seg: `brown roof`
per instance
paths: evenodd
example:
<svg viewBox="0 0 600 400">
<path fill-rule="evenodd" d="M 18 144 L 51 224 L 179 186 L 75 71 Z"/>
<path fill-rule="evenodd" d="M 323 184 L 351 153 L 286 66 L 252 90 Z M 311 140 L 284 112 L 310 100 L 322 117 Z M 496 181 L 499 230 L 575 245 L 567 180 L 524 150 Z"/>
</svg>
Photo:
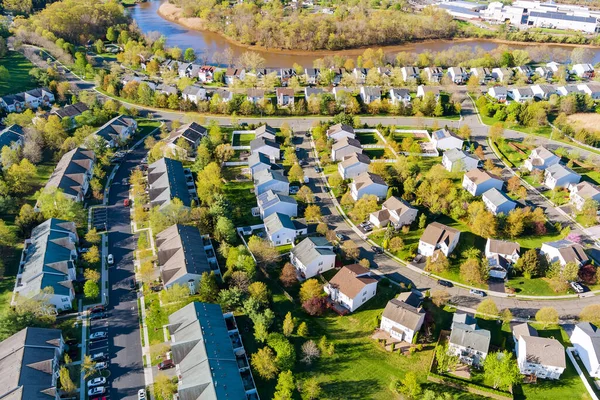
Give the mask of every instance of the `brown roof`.
<svg viewBox="0 0 600 400">
<path fill-rule="evenodd" d="M 353 127 L 345 124 L 336 124 L 330 127 L 327 131 L 327 136 L 329 136 L 340 131 L 345 131 L 354 134 L 354 131 Z"/>
<path fill-rule="evenodd" d="M 343 158 L 342 165 L 345 169 L 346 168 L 353 165 L 357 163 L 370 164 L 370 159 L 366 154 L 360 153 L 355 153 L 346 156 Z"/>
<path fill-rule="evenodd" d="M 424 242 L 435 246 L 440 243 L 445 242 L 448 244 L 451 243 L 455 235 L 461 233 L 455 229 L 442 224 L 437 222 L 433 222 L 427 226 L 420 239 L 420 240 Z"/>
<path fill-rule="evenodd" d="M 514 326 L 512 330 L 513 334 L 513 335 L 517 340 L 522 336 L 538 336 L 538 334 L 537 330 L 527 323 L 522 323 Z"/>
<path fill-rule="evenodd" d="M 560 248 L 559 251 L 563 258 L 566 263 L 573 262 L 580 264 L 588 261 L 589 259 L 582 246 L 578 244 L 574 243 L 571 246 Z"/>
<path fill-rule="evenodd" d="M 423 312 L 421 308 L 416 308 L 398 299 L 392 299 L 387 303 L 382 316 L 400 324 L 414 331 L 417 328 Z"/>
<path fill-rule="evenodd" d="M 368 172 L 363 172 L 357 176 L 354 180 L 355 185 L 357 189 L 358 189 L 364 186 L 367 186 L 374 183 L 387 186 L 386 182 L 379 175 Z"/>
<path fill-rule="evenodd" d="M 467 176 L 470 180 L 472 182 L 476 184 L 480 184 L 490 179 L 495 179 L 500 180 L 502 179 L 488 172 L 481 169 L 475 168 L 466 173 L 465 176 Z"/>
<path fill-rule="evenodd" d="M 490 244 L 489 251 L 493 253 L 504 254 L 511 254 L 515 251 L 520 252 L 520 245 L 515 242 L 506 241 L 493 239 L 488 239 Z"/>
<path fill-rule="evenodd" d="M 289 88 L 277 87 L 276 90 L 276 94 L 277 96 L 281 95 L 294 96 L 295 93 L 293 88 Z"/>
<path fill-rule="evenodd" d="M 345 266 L 329 281 L 330 285 L 335 286 L 344 294 L 350 298 L 354 298 L 367 285 L 378 281 L 376 279 L 368 275 L 370 271 L 359 264 L 354 264 Z"/>
<path fill-rule="evenodd" d="M 393 196 L 388 199 L 382 204 L 383 208 L 390 210 L 396 211 L 397 214 L 400 215 L 412 209 L 412 208 L 407 202 L 402 199 L 395 196 Z"/>
</svg>

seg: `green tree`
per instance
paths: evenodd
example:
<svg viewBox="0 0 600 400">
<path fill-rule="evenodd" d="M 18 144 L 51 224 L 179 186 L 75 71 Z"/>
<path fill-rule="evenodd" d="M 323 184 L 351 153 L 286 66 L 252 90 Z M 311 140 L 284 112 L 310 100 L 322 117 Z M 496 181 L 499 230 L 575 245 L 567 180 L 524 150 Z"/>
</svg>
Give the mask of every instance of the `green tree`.
<svg viewBox="0 0 600 400">
<path fill-rule="evenodd" d="M 279 374 L 278 381 L 276 387 L 276 391 L 273 398 L 276 400 L 291 400 L 295 386 L 294 379 L 291 371 L 288 370 Z"/>
<path fill-rule="evenodd" d="M 85 282 L 84 287 L 84 296 L 89 299 L 95 299 L 99 297 L 100 291 L 99 287 L 97 283 L 91 280 L 89 280 Z"/>
<path fill-rule="evenodd" d="M 276 364 L 275 354 L 271 348 L 267 347 L 263 347 L 251 356 L 251 363 L 253 368 L 254 368 L 261 378 L 268 380 L 273 379 L 277 374 L 279 370 Z"/>
<path fill-rule="evenodd" d="M 439 373 L 445 373 L 450 370 L 454 369 L 459 362 L 458 357 L 450 353 L 448 343 L 443 344 L 445 345 L 438 345 L 435 350 L 435 359 L 437 363 L 437 369 Z"/>
<path fill-rule="evenodd" d="M 440 252 L 435 255 L 427 258 L 425 269 L 425 271 L 435 273 L 439 273 L 444 272 L 449 270 L 450 264 L 448 258 Z"/>
<path fill-rule="evenodd" d="M 301 387 L 301 394 L 302 400 L 316 400 L 322 397 L 321 396 L 322 390 L 319 382 L 317 378 L 313 377 L 309 378 L 302 382 Z"/>
<path fill-rule="evenodd" d="M 290 169 L 288 173 L 288 176 L 291 182 L 298 182 L 302 183 L 304 180 L 304 173 L 302 167 L 301 168 L 299 164 L 294 164 Z"/>
<path fill-rule="evenodd" d="M 590 322 L 597 326 L 600 326 L 600 304 L 591 304 L 584 307 L 581 311 L 579 316 L 581 321 Z"/>
<path fill-rule="evenodd" d="M 482 264 L 478 259 L 470 258 L 461 264 L 460 269 L 460 274 L 462 279 L 469 283 L 483 284 L 487 281 L 488 277 L 488 270 L 487 265 Z"/>
<path fill-rule="evenodd" d="M 160 303 L 155 301 L 151 303 L 146 316 L 146 322 L 149 327 L 153 327 L 154 331 L 161 329 L 168 319 L 167 315 L 163 309 L 160 305 Z"/>
<path fill-rule="evenodd" d="M 44 217 L 44 219 L 54 218 L 72 221 L 84 221 L 84 216 L 83 207 L 81 203 L 75 201 L 70 198 L 66 197 L 62 191 L 56 188 L 51 187 L 41 190 L 37 195 L 38 200 L 37 204 L 40 211 Z"/>
<path fill-rule="evenodd" d="M 210 303 L 214 303 L 217 299 L 219 291 L 215 275 L 213 271 L 209 272 L 211 273 L 206 272 L 202 273 L 201 277 L 198 291 L 200 298 L 202 302 Z"/>
<path fill-rule="evenodd" d="M 366 220 L 371 213 L 376 211 L 380 208 L 378 204 L 378 200 L 377 196 L 373 195 L 365 195 L 356 202 L 351 212 L 349 213 L 352 218 L 358 221 L 362 221 Z"/>
<path fill-rule="evenodd" d="M 296 360 L 296 356 L 295 349 L 292 343 L 280 333 L 271 333 L 268 338 L 267 343 L 276 353 L 276 359 L 275 359 L 277 367 L 281 370 L 291 370 L 294 366 Z"/>
<path fill-rule="evenodd" d="M 285 317 L 283 324 L 283 333 L 285 336 L 289 336 L 292 334 L 295 327 L 294 319 L 293 318 L 291 312 L 288 312 Z"/>
<path fill-rule="evenodd" d="M 304 214 L 305 218 L 307 222 L 318 222 L 322 220 L 322 216 L 321 209 L 318 205 L 313 204 L 306 207 Z"/>
<path fill-rule="evenodd" d="M 487 319 L 496 317 L 499 315 L 499 311 L 496 304 L 495 304 L 494 300 L 490 299 L 485 299 L 478 305 L 476 310 L 477 314 L 481 314 L 484 319 Z"/>
<path fill-rule="evenodd" d="M 309 333 L 308 326 L 306 323 L 307 322 L 301 322 L 297 330 L 297 335 L 301 337 L 307 337 Z"/>
<path fill-rule="evenodd" d="M 549 326 L 558 324 L 559 315 L 556 309 L 552 307 L 541 307 L 537 312 L 535 316 L 536 321 L 542 324 L 545 330 Z"/>
<path fill-rule="evenodd" d="M 400 381 L 402 386 L 401 385 L 400 391 L 405 394 L 410 398 L 416 399 L 422 392 L 421 384 L 419 382 L 416 373 L 413 371 L 408 371 L 405 375 Z"/>
<path fill-rule="evenodd" d="M 116 32 L 114 28 L 111 26 L 112 27 L 108 27 L 106 34 L 106 39 L 111 42 L 115 42 L 117 40 L 118 36 L 118 32 Z"/>
<path fill-rule="evenodd" d="M 515 270 L 520 273 L 529 280 L 532 277 L 537 277 L 542 275 L 542 262 L 540 254 L 538 253 L 536 249 L 530 249 L 521 256 L 515 265 Z"/>
<path fill-rule="evenodd" d="M 187 48 L 184 53 L 184 60 L 187 62 L 192 62 L 196 60 L 196 56 L 195 52 L 193 48 Z"/>
<path fill-rule="evenodd" d="M 30 191 L 34 180 L 37 174 L 37 168 L 28 160 L 24 158 L 18 164 L 16 163 L 12 164 L 5 172 L 5 177 L 6 181 L 10 187 L 12 192 L 19 194 L 20 193 L 26 193 Z"/>
<path fill-rule="evenodd" d="M 101 277 L 100 273 L 96 270 L 92 269 L 87 268 L 89 269 L 85 269 L 84 273 L 84 277 L 86 280 L 90 280 L 95 282 L 99 282 Z"/>
<path fill-rule="evenodd" d="M 236 233 L 235 226 L 232 221 L 228 218 L 224 216 L 219 216 L 214 231 L 215 239 L 219 241 L 223 241 L 229 243 L 233 243 L 236 238 Z"/>
<path fill-rule="evenodd" d="M 258 281 L 249 285 L 248 290 L 249 296 L 257 300 L 261 305 L 267 306 L 269 303 L 270 294 L 267 285 L 263 282 Z"/>
<path fill-rule="evenodd" d="M 158 394 L 162 399 L 169 399 L 173 398 L 173 396 L 177 391 L 177 384 L 169 377 L 163 373 L 159 373 L 154 379 L 154 393 Z"/>
<path fill-rule="evenodd" d="M 75 393 L 77 389 L 76 386 L 72 380 L 70 376 L 70 373 L 68 368 L 64 366 L 62 366 L 59 370 L 59 376 L 60 384 L 62 391 L 70 395 Z"/>
<path fill-rule="evenodd" d="M 85 239 L 88 243 L 95 244 L 99 244 L 101 240 L 101 236 L 97 232 L 96 228 L 91 228 L 85 235 Z"/>
<path fill-rule="evenodd" d="M 494 389 L 509 390 L 512 386 L 521 382 L 522 378 L 518 365 L 514 357 L 511 352 L 504 350 L 506 351 L 488 354 L 484 361 L 484 376 L 486 381 L 491 382 Z"/>
</svg>

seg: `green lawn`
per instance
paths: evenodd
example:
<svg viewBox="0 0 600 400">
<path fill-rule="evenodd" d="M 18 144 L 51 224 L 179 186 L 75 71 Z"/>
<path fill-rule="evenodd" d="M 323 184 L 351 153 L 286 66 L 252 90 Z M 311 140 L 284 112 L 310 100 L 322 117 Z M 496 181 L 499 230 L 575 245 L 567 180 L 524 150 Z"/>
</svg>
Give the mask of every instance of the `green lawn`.
<svg viewBox="0 0 600 400">
<path fill-rule="evenodd" d="M 364 149 L 363 152 L 363 154 L 365 154 L 371 158 L 372 159 L 379 159 L 383 158 L 385 153 L 385 149 Z"/>
<path fill-rule="evenodd" d="M 232 221 L 236 227 L 253 225 L 261 222 L 260 217 L 253 217 L 251 213 L 251 209 L 257 206 L 255 194 L 251 191 L 254 187 L 252 181 L 244 181 L 242 182 L 229 182 L 224 185 L 224 194 L 231 206 L 232 212 Z"/>
<path fill-rule="evenodd" d="M 232 144 L 234 146 L 250 146 L 250 142 L 255 139 L 255 134 L 249 133 L 251 134 L 237 134 L 233 135 Z"/>
<path fill-rule="evenodd" d="M 9 71 L 9 79 L 5 81 L 0 79 L 0 96 L 22 92 L 38 87 L 38 83 L 29 75 L 29 71 L 34 67 L 24 56 L 17 52 L 10 51 L 5 57 L 0 58 L 0 66 L 4 66 Z"/>
<path fill-rule="evenodd" d="M 593 168 L 588 168 L 574 165 L 572 168 L 574 172 L 579 173 L 582 177 L 582 181 L 587 181 L 596 185 L 600 184 L 600 172 L 596 170 Z"/>
<path fill-rule="evenodd" d="M 520 167 L 524 161 L 527 157 L 527 155 L 521 153 L 516 150 L 510 146 L 510 143 L 517 143 L 517 142 L 506 140 L 495 143 L 497 150 L 515 167 Z M 526 150 L 523 151 L 527 152 Z"/>
<path fill-rule="evenodd" d="M 533 278 L 529 279 L 522 277 L 511 277 L 505 286 L 508 288 L 512 288 L 515 289 L 515 293 L 521 295 L 525 294 L 529 295 L 542 296 L 552 296 L 557 294 L 550 287 L 547 281 L 541 278 Z"/>
<path fill-rule="evenodd" d="M 380 142 L 379 136 L 374 132 L 359 132 L 361 133 L 356 133 L 356 139 L 359 140 L 362 145 L 379 144 Z"/>
<path fill-rule="evenodd" d="M 337 172 L 338 172 L 338 164 L 336 163 L 332 163 L 323 167 L 323 173 L 327 176 L 328 176 Z"/>
</svg>

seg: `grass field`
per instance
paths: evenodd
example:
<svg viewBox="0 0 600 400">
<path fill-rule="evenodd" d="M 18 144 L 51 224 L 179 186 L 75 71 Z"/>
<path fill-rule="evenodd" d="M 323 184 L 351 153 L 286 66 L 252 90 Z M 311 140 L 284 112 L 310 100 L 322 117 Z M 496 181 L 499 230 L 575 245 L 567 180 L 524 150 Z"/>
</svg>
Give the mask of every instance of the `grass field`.
<svg viewBox="0 0 600 400">
<path fill-rule="evenodd" d="M 233 135 L 232 142 L 232 146 L 250 146 L 250 142 L 255 139 L 255 135 L 251 133 L 247 134 L 237 134 Z"/>
<path fill-rule="evenodd" d="M 10 51 L 5 57 L 0 58 L 0 66 L 4 66 L 9 71 L 9 79 L 5 81 L 0 79 L 0 96 L 17 93 L 35 88 L 39 86 L 35 80 L 29 75 L 29 71 L 34 67 L 24 56 L 19 53 Z"/>
<path fill-rule="evenodd" d="M 372 159 L 379 159 L 383 158 L 385 153 L 385 149 L 364 149 L 363 152 L 363 154 L 365 154 L 371 158 Z"/>
<path fill-rule="evenodd" d="M 361 133 L 356 133 L 356 139 L 359 140 L 362 145 L 378 144 L 381 142 L 377 133 L 373 132 L 359 132 Z"/>
<path fill-rule="evenodd" d="M 260 217 L 253 217 L 251 213 L 251 209 L 257 206 L 256 197 L 252 190 L 254 186 L 252 181 L 245 181 L 241 182 L 228 182 L 224 187 L 224 194 L 231 205 L 232 211 L 231 219 L 236 227 L 243 226 L 247 226 L 261 223 Z"/>
</svg>

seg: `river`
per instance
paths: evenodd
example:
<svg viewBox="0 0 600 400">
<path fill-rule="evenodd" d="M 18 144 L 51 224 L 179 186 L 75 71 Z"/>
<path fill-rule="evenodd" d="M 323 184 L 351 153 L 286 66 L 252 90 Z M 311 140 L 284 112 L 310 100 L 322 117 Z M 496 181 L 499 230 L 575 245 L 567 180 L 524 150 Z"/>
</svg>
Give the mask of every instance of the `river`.
<svg viewBox="0 0 600 400">
<path fill-rule="evenodd" d="M 164 0 L 151 0 L 128 9 L 132 17 L 144 33 L 158 32 L 166 37 L 168 46 L 177 46 L 182 49 L 193 48 L 201 61 L 205 59 L 210 62 L 214 53 L 230 48 L 236 58 L 248 49 L 230 42 L 220 35 L 211 32 L 190 30 L 182 26 L 164 19 L 156 13 L 158 9 Z M 383 47 L 386 54 L 395 54 L 402 51 L 419 53 L 425 51 L 438 52 L 447 50 L 453 46 L 468 46 L 473 49 L 480 47 L 487 51 L 497 48 L 501 43 L 483 39 L 466 40 L 441 40 Z M 287 52 L 252 50 L 261 54 L 266 60 L 265 66 L 279 68 L 290 67 L 295 63 L 308 67 L 312 66 L 314 60 L 323 56 L 336 54 L 332 52 L 321 52 L 293 54 Z M 512 49 L 519 48 L 527 49 L 531 52 L 542 51 L 546 54 L 546 58 L 561 62 L 567 58 L 573 47 L 560 45 L 520 44 L 512 43 L 508 46 Z M 364 50 L 347 50 L 336 53 L 356 57 Z M 600 62 L 600 50 L 595 47 L 593 63 Z"/>
</svg>

